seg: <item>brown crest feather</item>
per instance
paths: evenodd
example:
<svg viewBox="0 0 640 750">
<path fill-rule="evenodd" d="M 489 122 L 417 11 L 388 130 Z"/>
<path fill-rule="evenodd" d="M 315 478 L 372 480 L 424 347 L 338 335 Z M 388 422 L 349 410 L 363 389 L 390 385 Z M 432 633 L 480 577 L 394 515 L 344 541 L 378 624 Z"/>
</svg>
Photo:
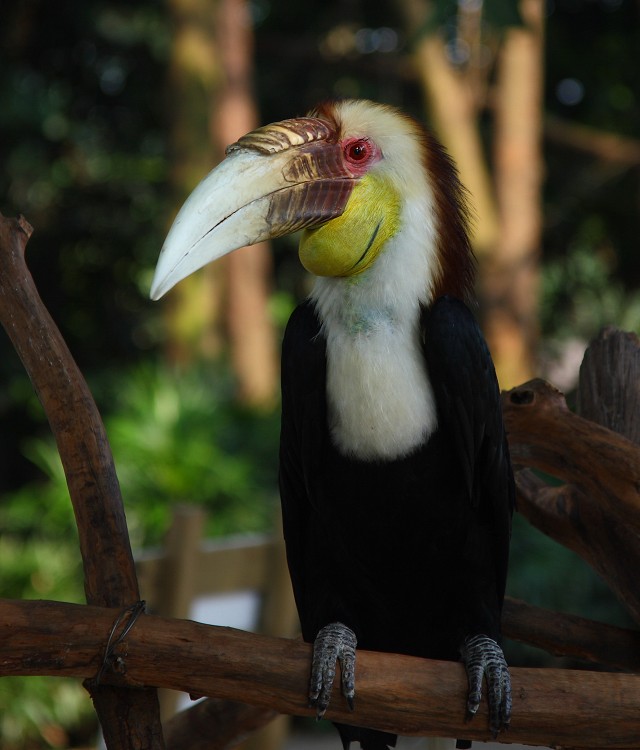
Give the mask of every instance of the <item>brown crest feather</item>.
<svg viewBox="0 0 640 750">
<path fill-rule="evenodd" d="M 461 183 L 455 163 L 435 137 L 425 129 L 425 167 L 430 181 L 435 202 L 438 252 L 442 270 L 434 288 L 434 299 L 447 294 L 469 301 L 473 299 L 476 269 L 476 262 L 469 236 L 471 217 L 468 192 Z"/>
</svg>

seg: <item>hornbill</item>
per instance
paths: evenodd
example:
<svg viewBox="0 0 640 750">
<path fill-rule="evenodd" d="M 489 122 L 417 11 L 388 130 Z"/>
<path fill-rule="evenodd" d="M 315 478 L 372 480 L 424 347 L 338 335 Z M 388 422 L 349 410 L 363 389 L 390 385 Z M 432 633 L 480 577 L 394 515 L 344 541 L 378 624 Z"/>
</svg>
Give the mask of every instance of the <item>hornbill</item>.
<svg viewBox="0 0 640 750">
<path fill-rule="evenodd" d="M 467 713 L 471 717 L 479 707 L 483 678 L 487 683 L 492 733 L 509 725 L 511 705 L 509 672 L 499 642 L 514 490 L 495 372 L 485 341 L 464 300 L 471 298 L 475 267 L 469 240 L 467 202 L 454 165 L 432 134 L 394 108 L 366 101 L 346 100 L 323 103 L 306 116 L 257 128 L 227 148 L 227 157 L 195 189 L 177 216 L 161 251 L 151 292 L 155 300 L 196 269 L 234 249 L 301 230 L 298 254 L 303 266 L 317 278 L 309 298 L 293 312 L 285 332 L 282 354 L 282 413 L 280 455 L 280 489 L 288 562 L 304 640 L 314 644 L 309 696 L 321 717 L 327 708 L 337 661 L 340 665 L 342 691 L 350 706 L 354 700 L 355 647 L 464 662 L 469 682 Z M 366 750 L 380 750 L 396 744 L 394 734 L 337 724 L 345 749 L 355 740 Z"/>
</svg>

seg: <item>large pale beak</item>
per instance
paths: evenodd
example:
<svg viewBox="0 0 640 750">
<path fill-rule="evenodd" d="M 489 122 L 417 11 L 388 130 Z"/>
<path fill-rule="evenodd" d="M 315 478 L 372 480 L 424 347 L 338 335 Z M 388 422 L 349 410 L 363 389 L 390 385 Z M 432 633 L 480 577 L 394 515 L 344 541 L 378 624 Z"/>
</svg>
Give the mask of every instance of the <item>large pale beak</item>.
<svg viewBox="0 0 640 750">
<path fill-rule="evenodd" d="M 178 213 L 160 253 L 150 293 L 151 299 L 158 299 L 181 280 L 206 264 L 240 247 L 288 234 L 306 227 L 316 226 L 342 214 L 356 180 L 345 168 L 335 133 L 326 121 L 314 118 L 300 118 L 275 123 L 249 133 L 227 149 L 227 157 L 200 182 Z"/>
</svg>

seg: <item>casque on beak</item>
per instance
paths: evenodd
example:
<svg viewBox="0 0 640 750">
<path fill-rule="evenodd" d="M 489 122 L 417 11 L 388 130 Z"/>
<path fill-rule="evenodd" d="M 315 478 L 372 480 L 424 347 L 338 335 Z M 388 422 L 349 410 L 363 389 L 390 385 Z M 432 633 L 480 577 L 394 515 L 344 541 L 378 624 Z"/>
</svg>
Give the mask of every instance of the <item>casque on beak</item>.
<svg viewBox="0 0 640 750">
<path fill-rule="evenodd" d="M 158 299 L 181 280 L 206 264 L 240 247 L 292 233 L 296 230 L 319 225 L 342 214 L 357 179 L 345 168 L 336 134 L 326 121 L 314 117 L 286 120 L 262 127 L 244 136 L 227 148 L 227 157 L 199 183 L 178 213 L 161 250 L 150 292 L 151 299 Z"/>
</svg>

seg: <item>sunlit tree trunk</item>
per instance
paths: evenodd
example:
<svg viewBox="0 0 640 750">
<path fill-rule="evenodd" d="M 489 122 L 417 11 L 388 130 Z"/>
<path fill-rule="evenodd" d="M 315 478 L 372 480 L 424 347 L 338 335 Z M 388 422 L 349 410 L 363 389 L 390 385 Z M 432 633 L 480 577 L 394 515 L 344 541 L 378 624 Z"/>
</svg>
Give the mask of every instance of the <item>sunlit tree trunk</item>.
<svg viewBox="0 0 640 750">
<path fill-rule="evenodd" d="M 541 232 L 541 184 L 543 167 L 541 148 L 542 118 L 543 54 L 542 50 L 543 0 L 522 0 L 521 10 L 526 26 L 508 29 L 501 53 L 495 103 L 495 132 L 494 147 L 496 192 L 498 200 L 500 232 L 484 276 L 484 327 L 503 388 L 510 388 L 528 380 L 536 373 L 535 359 L 538 341 L 539 271 Z"/>
<path fill-rule="evenodd" d="M 431 124 L 443 144 L 456 161 L 462 181 L 470 194 L 472 207 L 476 218 L 473 229 L 473 244 L 478 257 L 491 252 L 495 244 L 498 228 L 498 222 L 493 189 L 481 140 L 478 122 L 479 91 L 473 86 L 479 82 L 476 76 L 468 77 L 453 69 L 447 58 L 444 41 L 439 32 L 435 31 L 421 36 L 416 43 L 414 50 L 416 70 L 422 84 Z M 434 12 L 434 4 L 429 0 L 400 0 L 409 34 L 414 35 Z"/>
<path fill-rule="evenodd" d="M 172 179 L 177 209 L 207 171 L 224 157 L 224 147 L 257 125 L 257 117 L 251 85 L 253 52 L 251 22 L 247 2 L 241 0 L 170 0 L 173 32 L 168 109 L 171 117 Z M 268 246 L 264 245 L 236 251 L 222 262 L 211 264 L 181 282 L 171 293 L 166 301 L 167 357 L 173 363 L 186 364 L 199 357 L 211 358 L 220 354 L 227 339 L 237 381 L 239 400 L 253 406 L 267 406 L 274 402 L 277 391 L 277 363 L 273 329 L 267 310 L 271 262 Z"/>
<path fill-rule="evenodd" d="M 227 322 L 231 357 L 237 379 L 239 396 L 244 403 L 255 406 L 268 406 L 274 402 L 278 387 L 278 373 L 274 329 L 268 313 L 268 302 L 271 274 L 271 257 L 268 243 L 237 250 L 226 258 L 227 302 Z M 218 96 L 212 119 L 213 136 L 221 155 L 226 146 L 257 126 L 258 118 L 252 87 L 253 36 L 249 7 L 246 0 L 220 0 L 216 18 L 217 36 L 225 82 Z"/>
<path fill-rule="evenodd" d="M 213 0 L 169 0 L 172 36 L 166 108 L 170 119 L 171 172 L 170 176 L 174 198 L 175 212 L 204 175 L 215 164 L 215 152 L 209 129 L 211 103 L 213 96 L 221 81 L 214 29 Z M 166 354 L 169 361 L 184 366 L 199 356 L 212 357 L 219 353 L 221 346 L 220 328 L 211 323 L 220 319 L 221 309 L 221 269 L 214 264 L 197 274 L 190 276 L 175 287 L 164 302 L 167 337 Z"/>
<path fill-rule="evenodd" d="M 437 29 L 423 34 L 416 43 L 414 57 L 418 75 L 422 83 L 432 125 L 457 164 L 463 182 L 469 191 L 477 220 L 473 241 L 480 263 L 483 326 L 493 354 L 501 386 L 506 389 L 529 379 L 534 373 L 538 326 L 538 258 L 540 239 L 540 184 L 542 168 L 540 145 L 542 110 L 542 0 L 522 0 L 522 10 L 527 26 L 507 29 L 499 58 L 499 73 L 492 99 L 495 104 L 495 123 L 493 145 L 495 168 L 492 180 L 479 129 L 479 111 L 491 103 L 486 95 L 488 91 L 487 68 L 483 72 L 480 60 L 473 60 L 474 49 L 479 49 L 480 18 L 463 18 L 457 33 L 465 34 L 470 57 L 466 65 L 457 70 L 448 61 L 444 40 Z M 434 13 L 435 3 L 430 0 L 399 0 L 405 15 L 409 34 L 414 35 Z"/>
</svg>

